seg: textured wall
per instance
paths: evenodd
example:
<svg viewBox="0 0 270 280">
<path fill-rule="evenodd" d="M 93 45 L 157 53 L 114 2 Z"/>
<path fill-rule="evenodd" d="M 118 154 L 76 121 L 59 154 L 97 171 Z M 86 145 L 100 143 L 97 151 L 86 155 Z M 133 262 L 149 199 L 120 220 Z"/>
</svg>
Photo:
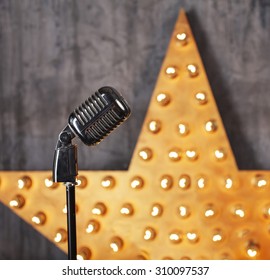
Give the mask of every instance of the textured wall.
<svg viewBox="0 0 270 280">
<path fill-rule="evenodd" d="M 104 85 L 111 85 L 120 90 L 132 106 L 132 117 L 118 131 L 96 147 L 90 149 L 79 143 L 79 169 L 127 169 L 167 46 L 180 7 L 185 9 L 195 36 L 219 108 L 240 169 L 270 169 L 270 101 L 269 95 L 270 87 L 268 81 L 270 76 L 269 55 L 270 29 L 270 0 L 219 1 L 211 0 L 198 1 L 194 0 L 134 0 L 130 1 L 112 0 L 0 0 L 0 170 L 50 170 L 52 166 L 52 156 L 58 134 L 65 124 L 70 111 L 98 88 Z M 60 259 L 66 256 L 7 209 L 0 204 L 0 259 Z"/>
</svg>

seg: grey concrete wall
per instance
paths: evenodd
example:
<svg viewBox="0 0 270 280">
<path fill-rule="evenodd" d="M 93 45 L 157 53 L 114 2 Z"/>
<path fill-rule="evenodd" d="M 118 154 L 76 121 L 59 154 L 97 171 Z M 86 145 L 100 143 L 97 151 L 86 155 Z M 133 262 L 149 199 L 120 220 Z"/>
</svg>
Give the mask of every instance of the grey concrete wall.
<svg viewBox="0 0 270 280">
<path fill-rule="evenodd" d="M 79 169 L 127 169 L 159 70 L 180 8 L 185 8 L 193 31 L 220 111 L 240 169 L 270 169 L 270 87 L 269 83 L 270 71 L 269 45 L 270 41 L 270 0 L 219 0 L 126 0 L 0 0 L 0 170 L 50 170 L 52 166 L 52 156 L 58 134 L 65 124 L 70 111 L 102 85 L 111 85 L 120 90 L 129 102 L 133 110 L 132 118 L 118 129 L 118 133 L 108 138 L 98 146 L 90 150 L 79 143 Z M 66 256 L 2 205 L 0 205 L 0 259 L 60 259 Z"/>
</svg>

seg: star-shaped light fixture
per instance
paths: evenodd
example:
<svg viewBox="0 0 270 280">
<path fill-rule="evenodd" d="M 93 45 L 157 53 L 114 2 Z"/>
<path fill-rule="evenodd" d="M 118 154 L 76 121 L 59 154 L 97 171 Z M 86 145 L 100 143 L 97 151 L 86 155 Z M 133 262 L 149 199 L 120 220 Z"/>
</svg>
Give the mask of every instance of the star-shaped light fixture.
<svg viewBox="0 0 270 280">
<path fill-rule="evenodd" d="M 181 11 L 175 26 L 138 141 L 128 171 L 79 171 L 77 192 L 77 224 L 78 258 L 85 259 L 270 259 L 270 222 L 269 171 L 239 171 L 210 87 L 198 50 L 184 11 Z M 66 213 L 64 187 L 51 182 L 51 171 L 0 171 L 1 183 L 0 187 L 1 201 L 28 223 L 63 250 L 67 252 Z"/>
</svg>

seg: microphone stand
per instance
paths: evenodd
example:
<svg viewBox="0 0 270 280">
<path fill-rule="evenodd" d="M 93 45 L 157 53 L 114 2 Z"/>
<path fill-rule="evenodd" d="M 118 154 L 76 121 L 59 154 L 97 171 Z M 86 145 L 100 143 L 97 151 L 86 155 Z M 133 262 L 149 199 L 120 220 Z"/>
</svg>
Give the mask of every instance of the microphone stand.
<svg viewBox="0 0 270 280">
<path fill-rule="evenodd" d="M 78 175 L 77 158 L 77 146 L 72 144 L 72 140 L 76 135 L 88 146 L 94 145 L 98 143 L 114 129 L 126 119 L 130 116 L 130 109 L 127 103 L 117 91 L 111 87 L 102 87 L 94 94 L 72 112 L 69 117 L 68 124 L 59 135 L 57 144 L 55 149 L 53 167 L 53 182 L 63 182 L 66 187 L 67 220 L 68 240 L 68 259 L 76 259 L 77 255 L 76 254 L 77 249 L 76 240 L 76 220 L 75 197 L 76 176 Z"/>
<path fill-rule="evenodd" d="M 67 218 L 68 249 L 68 260 L 77 260 L 77 251 L 76 228 L 76 217 L 75 196 L 76 176 L 78 175 L 77 158 L 77 145 L 72 144 L 72 140 L 75 136 L 68 126 L 59 134 L 58 141 L 56 147 L 54 155 L 53 172 L 53 182 L 63 182 L 66 187 L 66 196 Z"/>
</svg>

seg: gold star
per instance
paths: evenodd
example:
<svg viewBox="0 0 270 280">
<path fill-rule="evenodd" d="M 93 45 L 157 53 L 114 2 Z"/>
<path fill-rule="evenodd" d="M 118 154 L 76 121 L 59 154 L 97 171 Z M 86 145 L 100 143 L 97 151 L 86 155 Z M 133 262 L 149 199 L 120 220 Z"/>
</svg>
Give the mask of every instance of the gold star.
<svg viewBox="0 0 270 280">
<path fill-rule="evenodd" d="M 78 180 L 80 184 L 76 189 L 78 257 L 84 259 L 269 259 L 270 216 L 269 179 L 270 173 L 266 171 L 239 171 L 210 87 L 198 50 L 184 11 L 181 11 L 175 26 L 140 135 L 128 171 L 81 171 Z M 51 171 L 0 171 L 1 183 L 0 187 L 1 201 L 32 226 L 63 250 L 67 251 L 66 225 L 65 202 L 65 188 L 51 181 Z"/>
</svg>

